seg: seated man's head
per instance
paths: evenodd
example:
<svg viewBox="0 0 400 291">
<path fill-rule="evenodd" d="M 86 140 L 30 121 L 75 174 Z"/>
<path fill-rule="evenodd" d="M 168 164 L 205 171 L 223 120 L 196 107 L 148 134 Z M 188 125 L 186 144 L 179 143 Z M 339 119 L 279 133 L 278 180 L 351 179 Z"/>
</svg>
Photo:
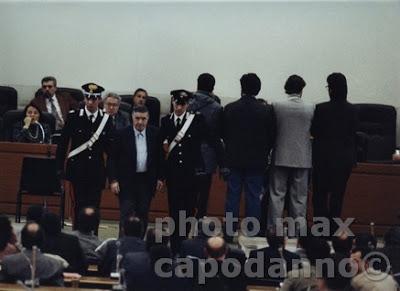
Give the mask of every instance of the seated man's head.
<svg viewBox="0 0 400 291">
<path fill-rule="evenodd" d="M 260 92 L 261 88 L 261 81 L 258 76 L 254 73 L 249 73 L 243 75 L 240 80 L 241 86 L 241 91 L 242 95 L 255 96 Z"/>
<path fill-rule="evenodd" d="M 134 106 L 132 109 L 132 117 L 133 125 L 135 129 L 141 132 L 142 131 L 147 127 L 149 119 L 149 114 L 148 110 L 146 106 Z"/>
<path fill-rule="evenodd" d="M 57 81 L 55 77 L 49 76 L 47 76 L 43 78 L 41 82 L 41 89 L 44 96 L 48 98 L 53 97 L 57 89 Z"/>
<path fill-rule="evenodd" d="M 205 248 L 205 252 L 207 257 L 210 258 L 220 261 L 224 260 L 228 249 L 227 245 L 224 239 L 220 237 L 215 236 L 208 239 Z"/>
<path fill-rule="evenodd" d="M 375 250 L 377 246 L 377 239 L 372 234 L 368 233 L 360 233 L 355 236 L 354 243 L 354 247 L 357 248 L 368 248 L 372 250 Z"/>
<path fill-rule="evenodd" d="M 400 226 L 393 226 L 385 233 L 384 238 L 385 243 L 385 247 L 399 247 L 400 249 Z"/>
<path fill-rule="evenodd" d="M 95 231 L 99 223 L 99 215 L 97 210 L 93 207 L 86 207 L 82 209 L 81 208 L 78 219 L 78 230 L 83 233 L 87 233 L 85 234 L 91 233 Z"/>
<path fill-rule="evenodd" d="M 284 87 L 286 94 L 291 95 L 295 94 L 301 96 L 303 89 L 306 85 L 305 81 L 300 76 L 296 75 L 291 75 L 287 80 Z"/>
<path fill-rule="evenodd" d="M 0 252 L 4 250 L 11 241 L 13 236 L 13 227 L 12 229 L 11 223 L 7 216 L 1 214 L 0 217 Z"/>
<path fill-rule="evenodd" d="M 208 73 L 204 73 L 200 75 L 199 76 L 197 80 L 197 89 L 203 91 L 205 91 L 211 93 L 213 92 L 215 84 L 215 80 L 214 76 Z"/>
<path fill-rule="evenodd" d="M 109 92 L 106 96 L 103 101 L 104 105 L 104 108 L 106 112 L 107 113 L 111 116 L 115 116 L 118 112 L 120 105 L 121 101 L 121 97 L 117 94 L 112 92 Z"/>
<path fill-rule="evenodd" d="M 139 237 L 139 239 L 142 235 L 143 231 L 143 226 L 141 221 L 139 218 L 132 215 L 125 219 L 123 226 L 123 231 L 125 235 L 126 236 Z"/>
<path fill-rule="evenodd" d="M 330 257 L 330 247 L 326 240 L 321 238 L 317 237 L 310 236 L 307 240 L 307 242 L 305 248 L 306 255 L 311 265 L 315 266 L 315 265 L 318 260 L 322 260 L 326 259 Z"/>
<path fill-rule="evenodd" d="M 39 224 L 40 224 L 45 210 L 43 206 L 38 204 L 34 204 L 29 206 L 27 211 L 26 218 L 27 221 L 33 221 Z"/>
<path fill-rule="evenodd" d="M 351 259 L 343 254 L 340 253 L 332 255 L 331 259 L 333 262 L 333 264 L 325 264 L 321 266 L 322 270 L 322 277 L 317 279 L 318 290 L 323 291 L 334 291 L 351 290 L 350 287 L 352 275 L 352 268 Z"/>
<path fill-rule="evenodd" d="M 46 235 L 53 235 L 53 236 L 58 234 L 61 233 L 61 223 L 60 216 L 54 213 L 53 213 L 48 212 L 43 215 L 41 223 L 42 228 Z"/>
<path fill-rule="evenodd" d="M 207 238 L 219 235 L 220 231 L 220 229 L 218 229 L 216 224 L 214 220 L 210 218 L 206 217 L 202 217 L 204 218 L 199 219 L 197 224 L 198 236 L 201 237 L 205 237 Z"/>
<path fill-rule="evenodd" d="M 144 106 L 146 102 L 146 100 L 148 96 L 148 94 L 146 90 L 142 88 L 137 88 L 139 89 L 136 89 L 132 97 L 133 106 Z"/>
<path fill-rule="evenodd" d="M 29 250 L 31 250 L 33 246 L 35 246 L 40 249 L 42 247 L 44 239 L 44 235 L 42 230 L 39 224 L 35 222 L 31 221 L 26 223 L 21 232 L 21 243 L 23 247 Z"/>
<path fill-rule="evenodd" d="M 353 247 L 353 237 L 349 237 L 346 233 L 343 233 L 338 236 L 334 236 L 332 239 L 332 246 L 335 252 L 336 253 L 340 253 L 348 257 L 350 256 L 352 247 Z"/>
</svg>

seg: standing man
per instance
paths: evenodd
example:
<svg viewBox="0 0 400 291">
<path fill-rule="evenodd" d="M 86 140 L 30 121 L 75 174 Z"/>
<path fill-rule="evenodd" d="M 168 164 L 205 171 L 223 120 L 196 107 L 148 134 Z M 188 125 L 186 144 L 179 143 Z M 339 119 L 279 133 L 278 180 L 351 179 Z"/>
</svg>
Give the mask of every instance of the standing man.
<svg viewBox="0 0 400 291">
<path fill-rule="evenodd" d="M 101 94 L 104 90 L 102 87 L 93 83 L 89 83 L 82 86 L 83 91 L 85 98 L 85 107 L 79 110 L 71 111 L 68 116 L 67 121 L 63 129 L 57 149 L 56 156 L 59 172 L 63 177 L 65 159 L 67 159 L 66 166 L 66 179 L 71 182 L 74 194 L 74 213 L 75 217 L 74 226 L 75 230 L 78 216 L 81 209 L 88 206 L 99 208 L 101 199 L 101 193 L 104 188 L 105 184 L 106 173 L 104 159 L 104 153 L 109 153 L 112 140 L 112 124 L 108 114 L 99 109 L 98 105 L 101 99 Z M 67 156 L 68 145 L 70 144 L 70 150 Z"/>
<path fill-rule="evenodd" d="M 113 125 L 114 129 L 118 130 L 127 127 L 129 124 L 129 114 L 125 112 L 119 110 L 119 109 L 121 102 L 121 98 L 118 94 L 110 92 L 109 91 L 103 101 L 105 112 L 109 114 L 110 116 L 111 121 Z"/>
<path fill-rule="evenodd" d="M 61 130 L 66 122 L 67 116 L 69 111 L 77 108 L 78 104 L 71 96 L 57 92 L 57 82 L 56 78 L 51 76 L 47 76 L 42 79 L 41 84 L 41 89 L 32 101 L 42 112 L 48 112 L 52 114 L 55 118 L 56 122 L 56 130 Z"/>
<path fill-rule="evenodd" d="M 294 219 L 300 219 L 300 227 L 306 227 L 306 218 L 309 170 L 312 166 L 312 156 L 310 128 L 314 110 L 314 106 L 306 103 L 302 100 L 302 93 L 306 83 L 300 76 L 292 75 L 287 80 L 284 87 L 285 91 L 288 95 L 288 99 L 285 101 L 273 103 L 273 107 L 276 119 L 276 139 L 273 154 L 269 188 L 270 190 L 270 199 L 268 213 L 268 227 L 275 229 L 276 223 L 276 219 L 282 217 L 286 194 L 289 194 L 289 215 Z"/>
<path fill-rule="evenodd" d="M 156 190 L 160 190 L 163 184 L 162 179 L 161 165 L 162 161 L 162 151 L 158 128 L 148 125 L 149 115 L 148 109 L 144 106 L 133 107 L 132 114 L 133 126 L 129 126 L 117 132 L 113 143 L 111 155 L 109 155 L 107 164 L 111 191 L 119 197 L 120 211 L 120 226 L 130 215 L 134 214 L 142 220 L 144 225 L 144 234 L 147 228 L 148 214 L 151 200 Z"/>
<path fill-rule="evenodd" d="M 246 211 L 245 216 L 260 219 L 260 203 L 263 193 L 264 174 L 267 164 L 269 154 L 274 142 L 275 121 L 272 106 L 260 103 L 256 98 L 261 88 L 261 82 L 257 75 L 253 73 L 249 73 L 242 76 L 240 80 L 241 86 L 241 98 L 237 101 L 231 103 L 225 106 L 223 117 L 223 139 L 225 144 L 226 160 L 226 166 L 231 170 L 227 178 L 227 195 L 225 207 L 226 217 L 230 214 L 236 220 L 239 215 L 239 207 L 241 194 L 243 187 L 245 191 Z M 233 233 L 236 229 L 238 224 L 234 223 L 232 229 L 225 229 L 226 241 L 231 242 Z"/>
<path fill-rule="evenodd" d="M 204 116 L 207 127 L 209 131 L 209 140 L 203 142 L 201 146 L 201 151 L 205 168 L 205 174 L 196 177 L 196 203 L 197 209 L 196 218 L 199 219 L 207 215 L 207 209 L 209 196 L 212 180 L 212 176 L 216 169 L 218 163 L 222 168 L 223 151 L 223 147 L 220 136 L 220 131 L 222 112 L 222 107 L 216 99 L 217 97 L 212 93 L 215 85 L 215 79 L 210 73 L 204 73 L 199 76 L 197 82 L 197 90 L 193 95 L 189 102 L 188 110 L 192 112 L 199 112 Z"/>
<path fill-rule="evenodd" d="M 314 116 L 311 129 L 311 134 L 314 138 L 313 143 L 313 203 L 314 217 L 325 217 L 329 219 L 331 223 L 331 236 L 335 233 L 337 225 L 333 222 L 333 218 L 341 216 L 342 205 L 347 183 L 356 160 L 356 131 L 358 127 L 358 113 L 356 107 L 347 101 L 347 84 L 346 77 L 340 73 L 332 73 L 327 77 L 328 89 L 330 101 L 316 105 Z"/>
<path fill-rule="evenodd" d="M 165 155 L 165 169 L 166 183 L 168 190 L 169 216 L 175 221 L 175 230 L 172 235 L 171 240 L 171 247 L 174 254 L 179 252 L 181 242 L 186 238 L 189 230 L 186 228 L 186 234 L 180 233 L 179 211 L 183 211 L 184 218 L 194 215 L 195 199 L 195 176 L 204 173 L 204 166 L 201 154 L 200 147 L 204 139 L 205 132 L 205 124 L 203 116 L 197 113 L 195 114 L 188 112 L 188 103 L 191 93 L 185 90 L 175 90 L 171 92 L 173 103 L 174 112 L 162 118 L 160 131 Z"/>
</svg>

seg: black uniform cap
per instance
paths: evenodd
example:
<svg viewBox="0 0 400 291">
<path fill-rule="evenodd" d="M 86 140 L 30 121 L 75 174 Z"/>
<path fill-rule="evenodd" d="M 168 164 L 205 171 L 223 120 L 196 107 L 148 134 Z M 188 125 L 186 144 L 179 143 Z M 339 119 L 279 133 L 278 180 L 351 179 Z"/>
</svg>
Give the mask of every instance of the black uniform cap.
<svg viewBox="0 0 400 291">
<path fill-rule="evenodd" d="M 104 90 L 105 89 L 101 86 L 91 82 L 91 83 L 84 84 L 81 88 L 83 89 L 83 92 L 86 98 L 91 99 L 101 99 L 101 94 Z"/>
<path fill-rule="evenodd" d="M 178 104 L 182 105 L 187 104 L 189 100 L 192 96 L 192 93 L 186 90 L 180 89 L 176 90 L 172 90 L 170 93 L 172 96 L 172 100 Z"/>
</svg>

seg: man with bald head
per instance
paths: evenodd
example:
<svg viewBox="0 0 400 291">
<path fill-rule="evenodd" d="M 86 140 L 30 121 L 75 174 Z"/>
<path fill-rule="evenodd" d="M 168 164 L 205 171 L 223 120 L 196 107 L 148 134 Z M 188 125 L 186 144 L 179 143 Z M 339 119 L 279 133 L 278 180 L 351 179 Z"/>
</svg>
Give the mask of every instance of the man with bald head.
<svg viewBox="0 0 400 291">
<path fill-rule="evenodd" d="M 42 247 L 44 239 L 44 235 L 40 226 L 35 222 L 28 222 L 23 228 L 21 232 L 21 242 L 24 249 L 19 253 L 4 257 L 1 263 L 1 269 L 7 280 L 8 281 L 15 281 L 20 280 L 23 282 L 31 278 L 31 273 L 30 264 L 32 261 L 33 252 L 36 252 L 36 277 L 39 281 L 40 284 L 62 286 L 63 282 L 63 267 L 62 262 L 54 258 L 41 253 L 40 248 Z"/>
</svg>

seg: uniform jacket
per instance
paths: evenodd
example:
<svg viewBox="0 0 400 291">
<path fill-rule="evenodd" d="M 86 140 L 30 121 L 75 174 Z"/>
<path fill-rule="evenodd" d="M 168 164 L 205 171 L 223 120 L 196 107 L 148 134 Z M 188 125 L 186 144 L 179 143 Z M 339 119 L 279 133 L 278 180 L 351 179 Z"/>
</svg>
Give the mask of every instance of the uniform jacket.
<svg viewBox="0 0 400 291">
<path fill-rule="evenodd" d="M 167 178 L 174 179 L 176 178 L 183 182 L 185 176 L 193 176 L 197 170 L 204 171 L 204 163 L 201 154 L 200 148 L 205 136 L 205 124 L 204 117 L 200 114 L 196 113 L 194 118 L 184 137 L 181 140 L 168 155 L 168 156 L 164 162 L 164 172 Z M 178 131 L 174 123 L 174 117 L 172 113 L 162 118 L 160 132 L 161 141 L 166 142 L 169 144 L 173 141 Z M 187 112 L 185 115 L 182 122 L 184 127 L 186 120 Z"/>
<path fill-rule="evenodd" d="M 108 156 L 107 165 L 109 177 L 109 181 L 115 180 L 119 182 L 121 187 L 132 184 L 132 176 L 136 173 L 136 153 L 135 134 L 133 126 L 129 126 L 116 132 L 114 142 L 113 142 L 111 154 Z M 155 190 L 157 179 L 162 179 L 163 176 L 161 167 L 162 159 L 162 154 L 161 143 L 159 135 L 159 129 L 153 126 L 147 126 L 146 131 L 147 157 L 147 174 L 149 186 L 153 193 Z"/>
<path fill-rule="evenodd" d="M 280 102 L 273 103 L 273 107 L 276 119 L 276 137 L 273 155 L 273 161 L 274 165 L 279 166 L 299 168 L 312 168 L 312 150 L 310 128 L 314 110 L 314 105 L 305 103 L 301 98 L 293 96 L 289 96 L 288 100 Z"/>
<path fill-rule="evenodd" d="M 233 168 L 259 170 L 264 170 L 267 165 L 268 156 L 274 143 L 275 133 L 275 120 L 272 106 L 268 105 L 264 105 L 257 101 L 255 97 L 245 95 L 238 100 L 225 106 L 223 114 L 223 119 L 222 136 L 225 144 L 226 160 L 226 167 Z"/>
<path fill-rule="evenodd" d="M 71 181 L 90 181 L 100 187 L 104 187 L 106 174 L 104 159 L 104 153 L 110 153 L 113 134 L 112 122 L 109 118 L 97 141 L 91 147 L 68 159 L 66 165 L 66 178 Z M 76 148 L 90 139 L 99 126 L 104 114 L 100 109 L 94 123 L 91 122 L 86 114 L 84 109 L 76 110 L 70 112 L 62 132 L 56 153 L 56 157 L 59 171 L 64 168 L 64 161 L 67 157 L 67 150 L 70 142 L 70 151 Z"/>
<path fill-rule="evenodd" d="M 200 112 L 204 117 L 207 128 L 209 135 L 208 140 L 202 143 L 201 150 L 205 168 L 205 172 L 209 174 L 213 173 L 216 169 L 217 163 L 221 164 L 223 156 L 223 149 L 220 137 L 220 132 L 222 112 L 222 106 L 217 102 L 215 98 L 207 92 L 203 91 L 198 91 L 194 93 L 192 100 L 190 99 L 188 110 L 194 112 Z"/>
<path fill-rule="evenodd" d="M 70 111 L 77 108 L 79 103 L 68 94 L 58 93 L 56 91 L 56 97 L 59 104 L 62 115 L 62 117 L 64 121 L 65 122 L 68 116 L 69 111 Z M 33 103 L 40 108 L 39 109 L 43 112 L 48 112 L 46 104 L 46 98 L 42 95 L 44 94 L 39 94 L 34 98 L 32 99 L 32 103 Z"/>
</svg>

